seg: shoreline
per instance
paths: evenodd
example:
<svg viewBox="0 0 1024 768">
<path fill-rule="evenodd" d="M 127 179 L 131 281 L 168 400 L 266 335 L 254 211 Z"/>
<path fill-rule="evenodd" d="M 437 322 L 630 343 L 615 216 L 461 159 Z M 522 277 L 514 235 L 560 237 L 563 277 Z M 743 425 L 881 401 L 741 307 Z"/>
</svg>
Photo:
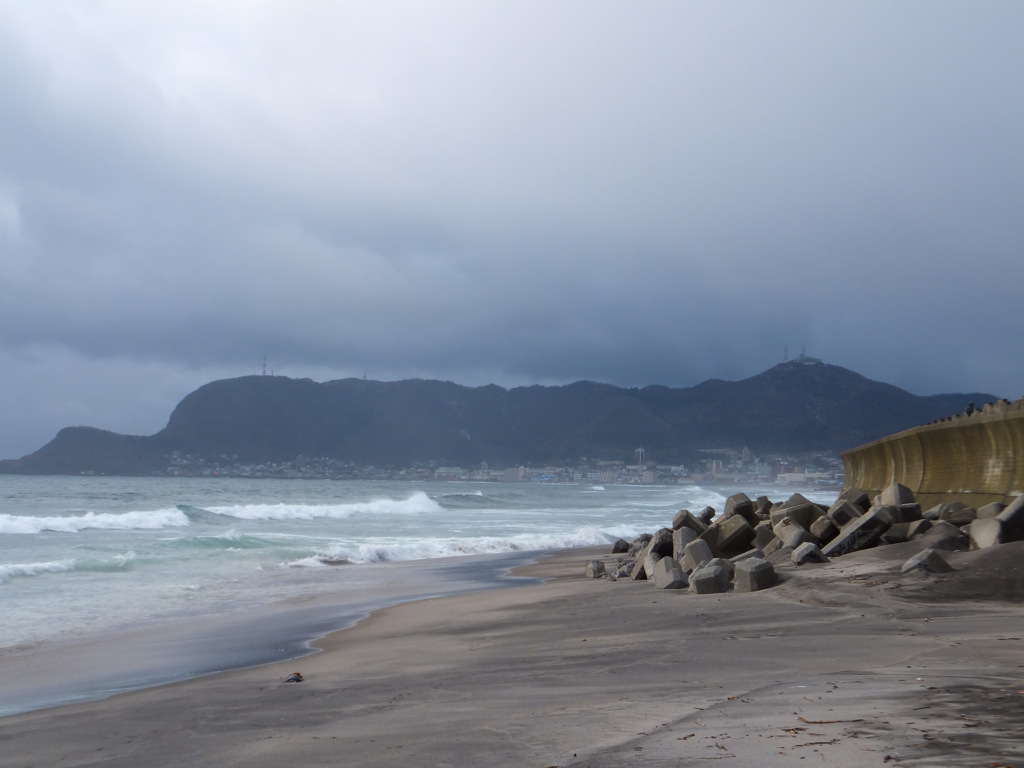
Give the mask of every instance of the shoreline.
<svg viewBox="0 0 1024 768">
<path fill-rule="evenodd" d="M 583 563 L 593 557 L 612 561 L 605 547 L 559 550 L 516 570 L 515 576 L 542 579 L 541 583 L 405 602 L 375 611 L 355 625 L 315 642 L 321 652 L 301 659 L 235 670 L 88 702 L 0 718 L 0 766 L 42 766 L 62 763 L 146 766 L 213 764 L 232 766 L 339 765 L 568 766 L 614 768 L 635 760 L 647 766 L 704 765 L 708 759 L 726 759 L 729 766 L 790 765 L 800 757 L 842 766 L 967 766 L 1022 758 L 1024 607 L 1019 603 L 913 599 L 937 584 L 934 578 L 900 574 L 896 556 L 870 550 L 787 573 L 783 584 L 760 593 L 701 595 L 654 589 L 646 583 L 584 579 Z M 978 558 L 974 552 L 955 557 L 966 574 Z M 280 677 L 298 670 L 306 677 L 301 684 L 282 684 Z"/>
<path fill-rule="evenodd" d="M 65 640 L 4 649 L 0 656 L 0 718 L 64 705 L 101 700 L 110 696 L 303 657 L 320 652 L 315 643 L 330 634 L 350 628 L 376 611 L 402 603 L 481 590 L 504 589 L 528 583 L 528 578 L 513 576 L 512 571 L 543 556 L 545 551 L 442 558 L 386 564 L 390 572 L 383 579 L 380 563 L 374 566 L 379 577 L 355 591 L 338 582 L 324 584 L 320 592 L 254 609 L 248 607 L 229 614 L 165 619 L 141 628 L 123 627 L 76 640 Z"/>
</svg>

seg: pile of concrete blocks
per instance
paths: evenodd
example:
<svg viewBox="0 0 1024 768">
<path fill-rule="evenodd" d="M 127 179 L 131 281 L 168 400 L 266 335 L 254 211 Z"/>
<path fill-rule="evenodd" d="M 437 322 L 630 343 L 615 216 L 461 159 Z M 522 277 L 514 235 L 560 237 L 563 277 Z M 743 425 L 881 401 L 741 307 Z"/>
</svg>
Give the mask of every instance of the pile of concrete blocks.
<svg viewBox="0 0 1024 768">
<path fill-rule="evenodd" d="M 796 493 L 785 502 L 771 507 L 767 519 L 755 525 L 755 544 L 771 562 L 790 561 L 797 565 L 814 562 L 826 562 L 833 558 L 875 546 L 919 540 L 928 548 L 943 551 L 961 551 L 981 548 L 1011 541 L 1024 540 L 1024 494 L 1009 505 L 990 504 L 977 510 L 960 502 L 938 505 L 924 512 L 908 487 L 894 483 L 872 498 L 861 489 L 848 489 L 829 507 L 812 502 Z"/>
<path fill-rule="evenodd" d="M 777 584 L 776 566 L 799 566 L 824 562 L 865 548 L 918 540 L 924 551 L 907 562 L 902 571 L 922 570 L 934 573 L 943 572 L 945 562 L 939 552 L 985 548 L 1008 542 L 1024 540 L 1024 494 L 1008 505 L 990 504 L 979 509 L 957 502 L 937 505 L 923 512 L 909 488 L 895 483 L 872 497 L 861 489 L 846 489 L 831 506 L 815 503 L 798 493 L 777 504 L 762 496 L 753 501 L 743 492 L 729 497 L 720 516 L 709 506 L 696 515 L 685 509 L 676 513 L 670 526 L 628 542 L 619 539 L 613 547 L 613 553 L 622 554 L 616 570 L 607 573 L 599 560 L 587 564 L 587 575 L 594 578 L 645 580 L 662 589 L 686 589 L 697 594 L 758 591 Z"/>
<path fill-rule="evenodd" d="M 696 594 L 719 593 L 732 589 L 749 592 L 765 589 L 777 583 L 777 575 L 774 566 L 754 544 L 756 526 L 772 504 L 765 498 L 755 503 L 744 494 L 736 494 L 727 500 L 724 513 L 715 520 L 716 511 L 709 506 L 697 514 L 681 509 L 674 517 L 671 528 L 666 527 L 629 543 L 620 540 L 613 545 L 613 552 L 629 554 L 610 577 L 649 581 L 656 587 L 666 589 L 687 589 Z"/>
</svg>

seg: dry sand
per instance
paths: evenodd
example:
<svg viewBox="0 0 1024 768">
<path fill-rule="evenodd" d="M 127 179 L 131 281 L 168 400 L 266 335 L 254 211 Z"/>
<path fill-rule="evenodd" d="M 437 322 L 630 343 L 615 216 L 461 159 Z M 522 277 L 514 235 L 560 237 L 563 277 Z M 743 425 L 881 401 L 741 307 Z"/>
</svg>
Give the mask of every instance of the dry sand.
<svg viewBox="0 0 1024 768">
<path fill-rule="evenodd" d="M 298 661 L 230 672 L 110 698 L 0 719 L 0 766 L 247 766 L 502 766 L 508 768 L 658 766 L 953 766 L 1024 767 L 1024 603 L 1020 603 L 1024 542 L 985 552 L 952 555 L 957 572 L 948 576 L 898 573 L 908 551 L 902 544 L 840 558 L 827 565 L 788 570 L 786 582 L 764 593 L 702 595 L 656 590 L 648 583 L 584 579 L 583 563 L 594 556 L 612 561 L 603 548 L 558 552 L 526 570 L 547 583 L 409 603 L 389 608 L 321 641 L 324 652 Z M 296 670 L 306 677 L 301 684 L 282 684 L 279 678 Z"/>
</svg>

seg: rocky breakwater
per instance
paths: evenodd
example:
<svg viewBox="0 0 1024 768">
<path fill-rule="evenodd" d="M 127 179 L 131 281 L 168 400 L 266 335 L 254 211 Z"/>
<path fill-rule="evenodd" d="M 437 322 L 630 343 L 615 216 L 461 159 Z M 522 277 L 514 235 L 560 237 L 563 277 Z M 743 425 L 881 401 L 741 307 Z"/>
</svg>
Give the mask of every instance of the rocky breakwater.
<svg viewBox="0 0 1024 768">
<path fill-rule="evenodd" d="M 946 573 L 955 569 L 949 562 L 950 553 L 994 548 L 1014 542 L 1024 542 L 1024 494 L 1007 504 L 993 502 L 976 509 L 959 501 L 937 504 L 923 511 L 910 489 L 895 482 L 873 498 L 860 489 L 846 489 L 831 506 L 815 503 L 796 493 L 783 502 L 774 502 L 763 496 L 753 500 L 743 493 L 728 497 L 721 515 L 711 506 L 697 513 L 680 509 L 669 526 L 641 536 L 631 542 L 620 539 L 613 546 L 610 560 L 589 560 L 584 568 L 587 577 L 647 581 L 659 589 L 688 589 L 691 593 L 753 592 L 770 588 L 784 578 L 784 572 L 813 563 L 824 563 L 861 550 L 902 544 L 909 545 L 893 552 L 911 556 L 900 564 L 900 572 Z"/>
</svg>

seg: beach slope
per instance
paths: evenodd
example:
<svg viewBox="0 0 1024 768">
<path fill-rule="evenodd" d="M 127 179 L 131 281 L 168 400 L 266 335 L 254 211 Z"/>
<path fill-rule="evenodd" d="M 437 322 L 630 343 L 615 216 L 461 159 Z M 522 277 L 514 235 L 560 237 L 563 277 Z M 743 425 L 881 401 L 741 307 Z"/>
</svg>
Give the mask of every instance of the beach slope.
<svg viewBox="0 0 1024 768">
<path fill-rule="evenodd" d="M 408 603 L 388 608 L 320 642 L 323 652 L 297 661 L 229 672 L 90 702 L 0 719 L 0 767 L 200 765 L 257 768 L 296 766 L 502 766 L 508 768 L 655 766 L 911 766 L 1024 765 L 1024 608 L 995 589 L 983 601 L 925 575 L 899 575 L 898 552 L 867 551 L 789 573 L 780 586 L 762 593 L 703 595 L 656 589 L 646 582 L 585 579 L 583 563 L 596 556 L 611 561 L 605 548 L 554 553 L 523 573 L 549 579 L 544 583 Z M 955 553 L 958 572 L 986 580 L 980 553 Z M 280 681 L 296 670 L 305 677 L 301 684 Z M 1006 545 L 1004 557 L 1024 555 L 1016 545 Z"/>
</svg>

